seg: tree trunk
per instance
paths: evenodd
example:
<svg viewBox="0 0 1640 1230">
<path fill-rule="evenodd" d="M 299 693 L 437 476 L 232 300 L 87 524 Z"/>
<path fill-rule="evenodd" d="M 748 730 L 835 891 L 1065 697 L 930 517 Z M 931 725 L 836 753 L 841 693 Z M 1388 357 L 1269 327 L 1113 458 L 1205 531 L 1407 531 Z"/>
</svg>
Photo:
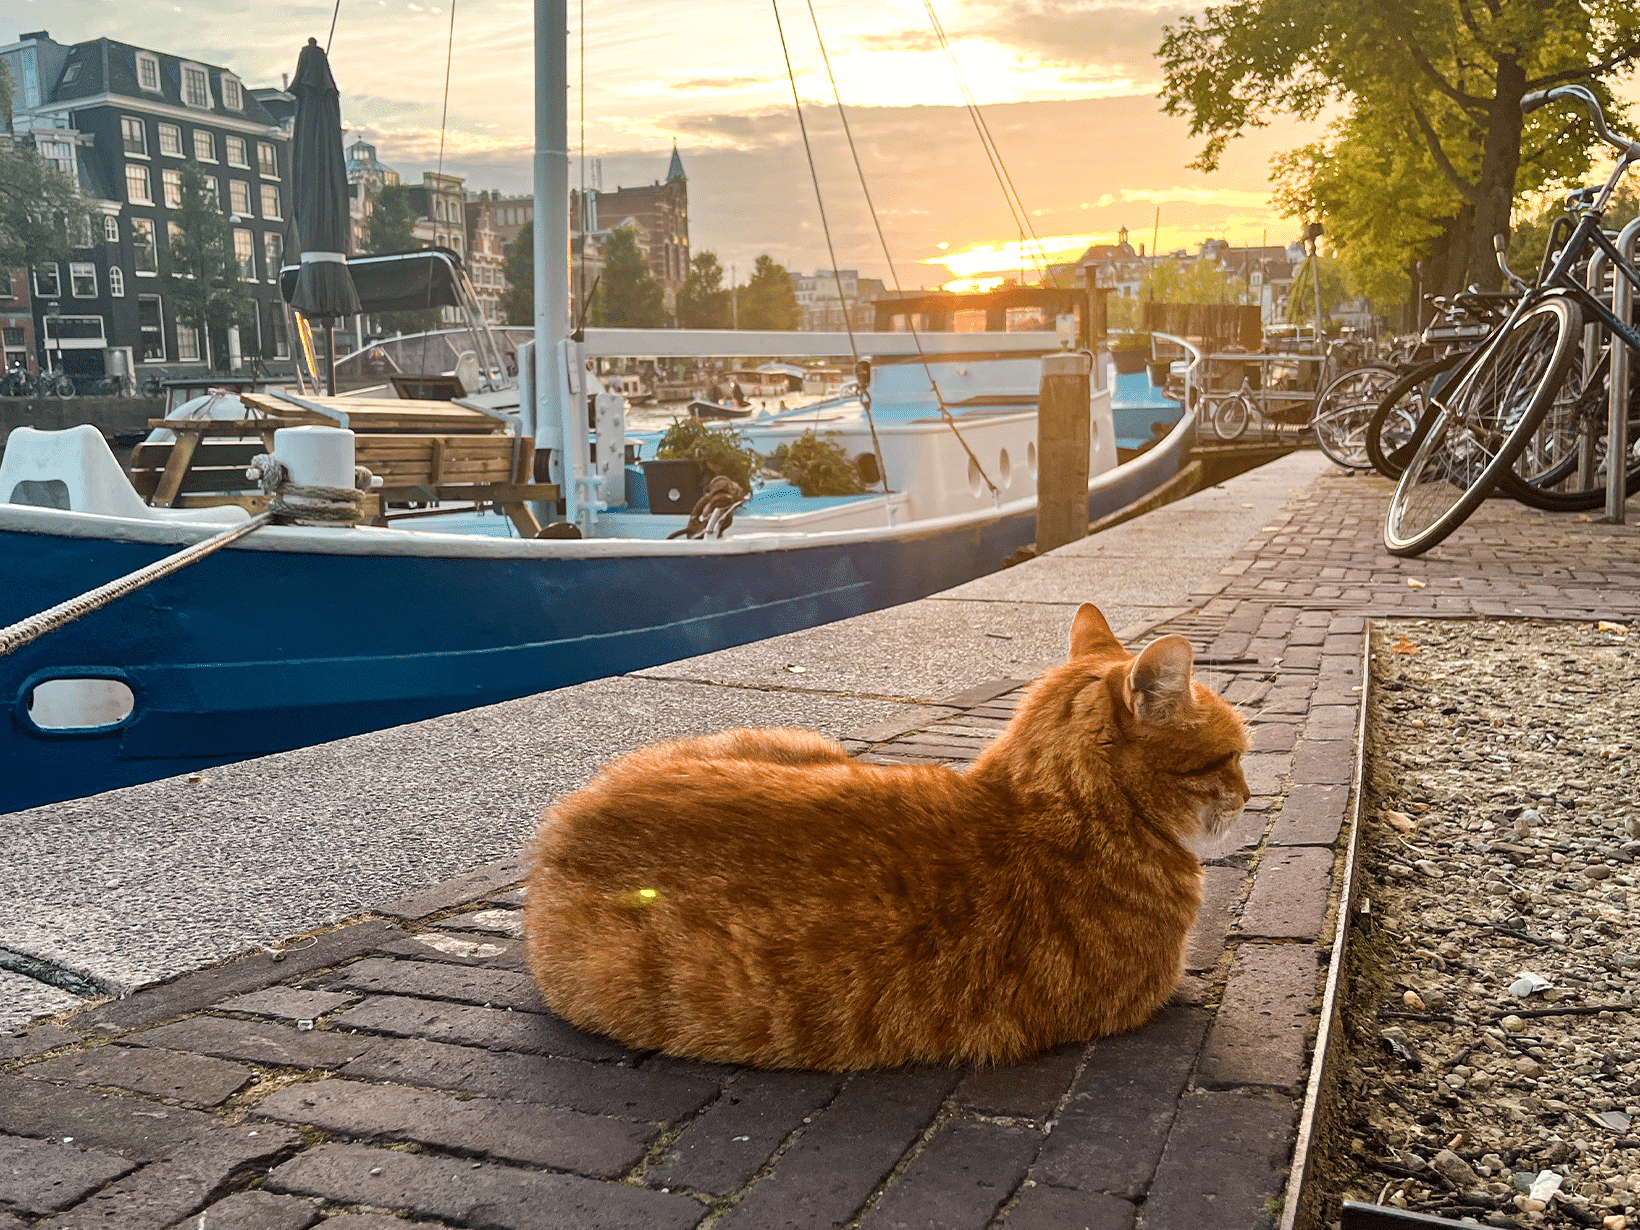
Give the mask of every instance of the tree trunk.
<svg viewBox="0 0 1640 1230">
<path fill-rule="evenodd" d="M 1495 93 L 1488 119 L 1469 247 L 1470 276 L 1484 289 L 1497 290 L 1504 280 L 1495 258 L 1492 238 L 1497 234 L 1508 236 L 1517 174 L 1520 162 L 1520 144 L 1524 121 L 1520 102 L 1526 91 L 1526 72 L 1511 56 L 1500 56 L 1495 81 Z"/>
<path fill-rule="evenodd" d="M 1423 293 L 1449 297 L 1465 287 L 1470 265 L 1470 239 L 1474 222 L 1474 209 L 1466 205 L 1459 212 L 1457 216 L 1449 220 L 1443 233 L 1433 241 L 1424 261 Z"/>
</svg>

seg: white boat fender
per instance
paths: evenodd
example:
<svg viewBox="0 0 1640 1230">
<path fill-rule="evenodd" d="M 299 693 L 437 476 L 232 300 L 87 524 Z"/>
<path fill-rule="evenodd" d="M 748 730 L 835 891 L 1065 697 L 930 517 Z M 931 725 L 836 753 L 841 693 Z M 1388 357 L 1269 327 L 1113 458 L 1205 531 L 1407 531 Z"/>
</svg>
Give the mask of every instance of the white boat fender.
<svg viewBox="0 0 1640 1230">
<path fill-rule="evenodd" d="M 274 434 L 274 453 L 255 455 L 246 473 L 269 497 L 268 510 L 278 522 L 311 526 L 353 525 L 357 522 L 364 493 L 382 486 L 382 480 L 364 467 L 354 465 L 354 433 L 349 429 L 315 426 L 278 429 Z"/>
</svg>

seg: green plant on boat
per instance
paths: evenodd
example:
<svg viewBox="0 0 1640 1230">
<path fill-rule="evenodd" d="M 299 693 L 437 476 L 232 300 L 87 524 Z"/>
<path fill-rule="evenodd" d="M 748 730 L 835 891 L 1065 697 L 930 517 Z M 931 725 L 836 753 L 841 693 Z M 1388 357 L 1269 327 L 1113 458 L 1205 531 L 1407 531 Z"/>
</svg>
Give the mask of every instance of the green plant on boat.
<svg viewBox="0 0 1640 1230">
<path fill-rule="evenodd" d="M 656 457 L 660 459 L 694 459 L 701 465 L 703 486 L 714 476 L 723 475 L 737 483 L 743 490 L 750 491 L 754 472 L 758 465 L 759 457 L 731 425 L 716 429 L 696 419 L 683 419 L 674 423 L 663 436 L 657 448 Z"/>
<path fill-rule="evenodd" d="M 771 465 L 798 487 L 804 496 L 860 495 L 866 490 L 857 469 L 843 448 L 829 436 L 820 438 L 810 429 L 789 445 L 782 445 L 770 459 Z"/>
</svg>

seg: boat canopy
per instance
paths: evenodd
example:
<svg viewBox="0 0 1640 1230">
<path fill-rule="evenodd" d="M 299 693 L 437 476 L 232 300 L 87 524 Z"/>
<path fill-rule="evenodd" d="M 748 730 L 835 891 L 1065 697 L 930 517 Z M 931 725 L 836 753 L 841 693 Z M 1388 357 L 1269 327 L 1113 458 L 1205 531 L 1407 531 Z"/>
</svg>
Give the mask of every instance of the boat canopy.
<svg viewBox="0 0 1640 1230">
<path fill-rule="evenodd" d="M 347 263 L 364 314 L 368 314 L 463 306 L 461 284 L 464 276 L 460 257 L 448 248 L 435 247 L 402 253 L 353 257 Z M 294 291 L 299 265 L 287 265 L 281 268 L 281 291 L 286 303 Z"/>
</svg>

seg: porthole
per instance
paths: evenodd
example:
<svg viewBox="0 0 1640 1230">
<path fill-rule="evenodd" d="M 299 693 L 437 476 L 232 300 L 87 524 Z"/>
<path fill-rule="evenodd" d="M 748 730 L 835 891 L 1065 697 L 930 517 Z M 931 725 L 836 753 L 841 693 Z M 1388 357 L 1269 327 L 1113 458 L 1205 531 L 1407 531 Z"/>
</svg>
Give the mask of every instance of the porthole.
<svg viewBox="0 0 1640 1230">
<path fill-rule="evenodd" d="M 1012 472 L 1010 459 L 1007 449 L 1001 449 L 999 455 L 999 482 L 1004 489 L 1010 488 Z"/>
<path fill-rule="evenodd" d="M 29 694 L 27 704 L 29 719 L 37 727 L 44 730 L 70 730 L 91 729 L 116 725 L 130 716 L 134 707 L 134 695 L 131 688 L 122 680 L 107 678 L 67 678 L 48 680 L 35 684 Z"/>
<path fill-rule="evenodd" d="M 968 463 L 967 474 L 969 486 L 972 494 L 975 498 L 983 498 L 987 490 L 984 477 L 976 460 L 970 456 Z"/>
<path fill-rule="evenodd" d="M 1030 479 L 1034 482 L 1038 480 L 1038 456 L 1035 442 L 1027 444 L 1027 466 Z"/>
</svg>

